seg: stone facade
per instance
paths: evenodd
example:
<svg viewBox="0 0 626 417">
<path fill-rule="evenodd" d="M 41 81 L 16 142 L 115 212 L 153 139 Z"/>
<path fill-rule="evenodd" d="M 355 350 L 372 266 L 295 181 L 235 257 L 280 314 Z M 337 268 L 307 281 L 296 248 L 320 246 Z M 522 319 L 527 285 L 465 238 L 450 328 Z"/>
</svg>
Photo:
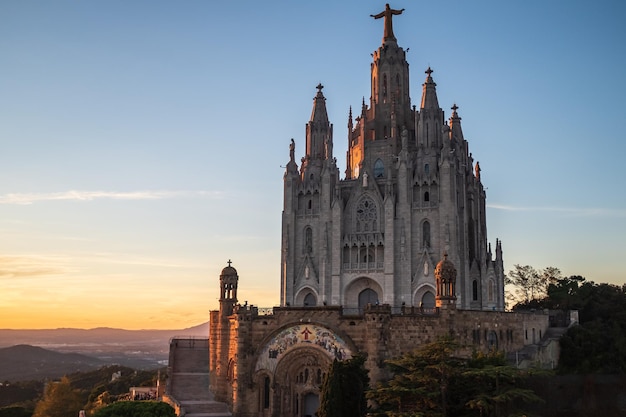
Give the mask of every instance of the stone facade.
<svg viewBox="0 0 626 417">
<path fill-rule="evenodd" d="M 446 304 L 439 301 L 441 306 L 430 309 L 409 306 L 394 308 L 388 305 L 367 305 L 362 312 L 337 306 L 303 307 L 277 307 L 271 310 L 260 311 L 257 307 L 236 305 L 232 315 L 226 316 L 217 311 L 211 312 L 210 356 L 211 387 L 217 401 L 227 402 L 235 416 L 312 416 L 318 405 L 321 382 L 332 361 L 346 359 L 358 353 L 366 357 L 366 366 L 373 384 L 388 377 L 383 365 L 385 360 L 393 358 L 445 335 L 453 335 L 464 348 L 461 354 L 469 355 L 473 350 L 484 351 L 494 348 L 513 354 L 529 346 L 536 346 L 548 331 L 549 317 L 547 313 L 517 313 L 493 311 L 458 310 L 454 302 Z"/>
<path fill-rule="evenodd" d="M 220 275 L 220 309 L 210 313 L 209 355 L 210 386 L 215 400 L 226 403 L 233 415 L 245 417 L 312 416 L 318 408 L 321 383 L 332 361 L 364 354 L 372 385 L 388 377 L 383 363 L 444 335 L 453 335 L 463 347 L 461 354 L 498 349 L 528 361 L 528 351 L 552 365 L 559 349 L 537 354 L 548 337 L 549 314 L 504 312 L 504 275 L 501 243 L 496 241 L 495 254 L 487 242 L 485 191 L 481 181 L 479 162 L 475 163 L 464 138 L 456 104 L 448 121 L 439 105 L 430 67 L 427 71 L 419 107 L 411 105 L 407 57 L 393 34 L 391 17 L 402 12 L 388 8 L 376 17 L 386 18 L 382 44 L 374 53 L 371 68 L 371 96 L 369 106 L 364 101 L 357 117 L 348 116 L 348 146 L 345 177 L 341 180 L 333 152 L 333 128 L 328 119 L 322 84 L 318 86 L 306 132 L 305 152 L 299 167 L 295 160 L 296 142 L 292 139 L 284 179 L 284 201 L 282 227 L 280 308 L 266 309 L 238 304 L 239 275 L 229 262 Z"/>
<path fill-rule="evenodd" d="M 473 158 L 463 134 L 457 105 L 452 106 L 452 113 L 448 120 L 439 104 L 431 68 L 427 69 L 419 106 L 411 105 L 407 55 L 389 29 L 383 38 L 381 46 L 372 54 L 370 103 L 364 101 L 355 119 L 350 108 L 347 124 L 348 145 L 345 178 L 341 179 L 333 151 L 333 127 L 328 118 L 322 84 L 318 85 L 311 116 L 306 126 L 305 153 L 298 167 L 295 156 L 296 142 L 292 140 L 289 159 L 284 176 L 284 204 L 282 217 L 281 306 L 317 306 L 330 305 L 361 309 L 368 303 L 380 302 L 394 306 L 434 306 L 435 290 L 434 267 L 445 251 L 458 271 L 457 308 L 504 311 L 504 273 L 501 242 L 496 241 L 495 254 L 487 240 L 485 190 L 481 181 L 480 166 Z"/>
</svg>

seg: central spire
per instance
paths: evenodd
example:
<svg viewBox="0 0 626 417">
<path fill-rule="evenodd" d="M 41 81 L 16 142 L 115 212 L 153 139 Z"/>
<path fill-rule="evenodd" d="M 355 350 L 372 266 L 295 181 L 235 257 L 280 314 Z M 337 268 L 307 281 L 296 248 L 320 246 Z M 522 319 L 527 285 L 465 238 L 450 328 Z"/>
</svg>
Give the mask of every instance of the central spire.
<svg viewBox="0 0 626 417">
<path fill-rule="evenodd" d="M 393 31 L 393 25 L 392 21 L 393 15 L 399 15 L 405 10 L 403 9 L 399 10 L 391 9 L 388 2 L 385 7 L 385 10 L 375 15 L 369 15 L 375 19 L 378 19 L 384 17 L 384 30 L 383 43 L 388 40 L 392 41 L 396 41 Z"/>
</svg>

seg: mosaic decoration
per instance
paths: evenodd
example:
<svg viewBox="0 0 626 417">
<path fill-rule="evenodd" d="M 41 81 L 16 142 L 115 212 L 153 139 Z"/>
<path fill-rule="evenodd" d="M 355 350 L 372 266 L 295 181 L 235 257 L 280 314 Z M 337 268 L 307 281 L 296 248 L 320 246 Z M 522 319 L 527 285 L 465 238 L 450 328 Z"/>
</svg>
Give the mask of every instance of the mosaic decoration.
<svg viewBox="0 0 626 417">
<path fill-rule="evenodd" d="M 343 360 L 351 358 L 351 352 L 343 339 L 327 328 L 311 324 L 300 324 L 285 329 L 272 338 L 263 349 L 260 354 L 256 366 L 256 371 L 261 370 L 267 370 L 274 372 L 278 363 L 285 354 L 299 347 L 304 347 L 307 345 L 313 345 L 324 350 L 331 359 Z"/>
</svg>

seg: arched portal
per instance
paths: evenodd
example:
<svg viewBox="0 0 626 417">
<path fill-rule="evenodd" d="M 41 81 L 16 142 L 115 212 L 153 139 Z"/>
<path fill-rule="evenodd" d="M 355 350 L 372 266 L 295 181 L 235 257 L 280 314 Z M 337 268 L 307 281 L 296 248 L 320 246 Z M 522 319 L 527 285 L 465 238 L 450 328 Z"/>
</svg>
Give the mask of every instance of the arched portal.
<svg viewBox="0 0 626 417">
<path fill-rule="evenodd" d="M 255 385 L 263 389 L 266 376 L 270 377 L 272 381 L 269 394 L 271 400 L 264 402 L 265 392 L 259 391 L 259 401 L 263 408 L 264 415 L 292 416 L 297 417 L 314 416 L 319 406 L 319 397 L 322 382 L 333 360 L 343 360 L 351 358 L 354 345 L 348 343 L 340 336 L 331 329 L 312 323 L 303 323 L 286 327 L 276 333 L 263 344 L 263 348 L 259 352 L 255 369 Z M 264 408 L 268 402 L 270 407 Z"/>
<path fill-rule="evenodd" d="M 378 304 L 378 294 L 373 290 L 369 288 L 367 288 L 359 293 L 359 298 L 358 305 L 359 309 L 363 309 L 364 308 L 369 304 Z"/>
<path fill-rule="evenodd" d="M 319 394 L 313 393 L 308 393 L 304 395 L 302 403 L 302 411 L 303 417 L 311 417 L 315 416 L 318 410 L 320 401 Z"/>
</svg>

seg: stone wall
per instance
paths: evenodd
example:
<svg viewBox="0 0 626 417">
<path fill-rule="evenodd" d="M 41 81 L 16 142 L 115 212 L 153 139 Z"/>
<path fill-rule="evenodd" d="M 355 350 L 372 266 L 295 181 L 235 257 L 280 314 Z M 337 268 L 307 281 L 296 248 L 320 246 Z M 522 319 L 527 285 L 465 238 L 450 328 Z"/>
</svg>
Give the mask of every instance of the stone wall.
<svg viewBox="0 0 626 417">
<path fill-rule="evenodd" d="M 452 334 L 465 347 L 462 353 L 470 355 L 473 350 L 486 351 L 493 347 L 510 354 L 531 346 L 539 350 L 539 342 L 547 333 L 550 317 L 544 312 L 521 313 L 513 312 L 458 310 L 452 306 L 426 311 L 411 307 L 393 310 L 387 305 L 376 305 L 367 307 L 361 314 L 348 315 L 341 307 L 282 307 L 273 309 L 272 314 L 259 315 L 255 306 L 239 306 L 231 317 L 220 319 L 212 314 L 211 337 L 219 337 L 223 340 L 211 340 L 211 347 L 220 350 L 217 354 L 211 353 L 211 358 L 222 362 L 218 364 L 211 364 L 211 369 L 216 371 L 215 380 L 212 385 L 217 400 L 226 402 L 232 405 L 233 414 L 240 416 L 257 415 L 260 399 L 260 384 L 255 378 L 255 367 L 261 351 L 278 332 L 294 324 L 310 323 L 330 329 L 344 340 L 352 352 L 366 355 L 366 366 L 369 370 L 372 385 L 386 377 L 383 366 L 385 361 L 412 350 L 422 344 L 434 341 L 439 337 Z M 544 360 L 555 363 L 550 350 L 543 352 Z"/>
</svg>

